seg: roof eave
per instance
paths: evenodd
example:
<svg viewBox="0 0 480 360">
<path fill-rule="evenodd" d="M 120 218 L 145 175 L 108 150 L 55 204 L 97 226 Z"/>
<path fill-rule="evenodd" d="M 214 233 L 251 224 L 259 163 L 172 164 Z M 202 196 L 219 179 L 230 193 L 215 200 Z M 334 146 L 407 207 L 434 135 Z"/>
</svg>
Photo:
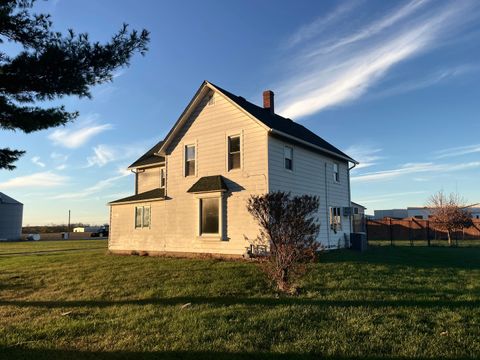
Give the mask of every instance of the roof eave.
<svg viewBox="0 0 480 360">
<path fill-rule="evenodd" d="M 161 201 L 165 200 L 165 197 L 157 197 L 159 198 L 144 199 L 138 200 L 134 200 L 118 202 L 110 202 L 107 204 L 111 206 L 116 205 L 128 204 L 137 203 L 148 202 Z"/>
<path fill-rule="evenodd" d="M 275 129 L 269 128 L 269 132 L 280 135 L 281 136 L 289 138 L 305 145 L 309 147 L 314 148 L 321 151 L 334 157 L 340 158 L 349 162 L 351 162 L 357 165 L 359 164 L 359 162 L 347 156 L 343 156 L 339 154 L 323 148 L 306 141 L 291 135 Z"/>
<path fill-rule="evenodd" d="M 187 193 L 195 194 L 212 193 L 222 192 L 226 192 L 229 190 L 223 189 L 216 189 L 218 190 L 213 190 L 197 191 L 187 191 Z"/>
<path fill-rule="evenodd" d="M 162 145 L 158 151 L 153 154 L 161 157 L 166 155 L 166 150 L 170 144 L 172 139 L 177 133 L 182 126 L 184 121 L 190 114 L 195 105 L 199 102 L 200 96 L 205 90 L 207 87 L 208 82 L 204 81 L 201 85 L 188 104 L 174 125 L 166 136 Z"/>
<path fill-rule="evenodd" d="M 165 164 L 165 161 L 162 161 L 158 162 L 145 165 L 133 166 L 132 166 L 133 164 L 128 167 L 127 170 L 141 169 L 145 168 L 154 167 L 160 165 Z"/>
</svg>

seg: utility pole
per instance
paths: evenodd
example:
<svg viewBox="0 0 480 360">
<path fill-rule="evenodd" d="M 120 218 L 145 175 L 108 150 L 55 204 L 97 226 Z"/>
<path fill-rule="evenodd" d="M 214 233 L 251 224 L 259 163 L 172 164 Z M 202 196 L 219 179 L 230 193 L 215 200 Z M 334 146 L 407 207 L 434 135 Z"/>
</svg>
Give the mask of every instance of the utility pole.
<svg viewBox="0 0 480 360">
<path fill-rule="evenodd" d="M 69 237 L 70 235 L 70 228 L 71 214 L 71 210 L 69 210 L 68 215 L 69 213 L 68 218 L 68 227 L 67 231 L 68 231 L 67 235 L 67 239 L 71 238 Z"/>
</svg>

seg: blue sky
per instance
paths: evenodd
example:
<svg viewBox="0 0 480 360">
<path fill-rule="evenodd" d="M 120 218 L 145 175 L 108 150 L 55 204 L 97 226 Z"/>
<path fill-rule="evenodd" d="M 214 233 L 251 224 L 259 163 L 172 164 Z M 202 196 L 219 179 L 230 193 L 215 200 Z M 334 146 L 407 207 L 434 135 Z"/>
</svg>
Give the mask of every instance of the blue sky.
<svg viewBox="0 0 480 360">
<path fill-rule="evenodd" d="M 133 193 L 133 175 L 124 169 L 166 134 L 204 79 L 260 104 L 262 90 L 275 90 L 277 112 L 297 120 L 362 163 L 352 173 L 352 199 L 365 205 L 370 213 L 375 209 L 424 205 L 432 193 L 438 190 L 457 191 L 471 202 L 480 202 L 478 183 L 480 172 L 480 61 L 480 4 L 476 1 L 279 1 L 156 1 L 110 0 L 58 0 L 38 3 L 37 9 L 51 13 L 57 31 L 72 28 L 77 32 L 89 32 L 91 39 L 106 41 L 125 21 L 135 28 L 147 28 L 151 33 L 150 50 L 145 57 L 136 56 L 129 68 L 119 69 L 113 82 L 93 88 L 93 99 L 64 98 L 57 102 L 82 113 L 77 120 L 67 126 L 27 135 L 0 131 L 0 145 L 28 150 L 13 172 L 0 171 L 0 190 L 24 203 L 24 224 L 66 223 L 69 208 L 74 222 L 108 223 L 107 202 Z"/>
</svg>

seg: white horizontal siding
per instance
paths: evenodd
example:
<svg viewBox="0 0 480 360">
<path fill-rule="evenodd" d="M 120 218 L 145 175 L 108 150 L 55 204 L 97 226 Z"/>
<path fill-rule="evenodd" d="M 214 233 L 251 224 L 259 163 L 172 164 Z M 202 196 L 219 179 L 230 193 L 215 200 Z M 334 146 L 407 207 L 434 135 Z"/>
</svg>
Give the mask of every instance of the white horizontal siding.
<svg viewBox="0 0 480 360">
<path fill-rule="evenodd" d="M 229 254 L 243 254 L 250 243 L 246 240 L 255 238 L 259 229 L 246 209 L 246 202 L 251 194 L 264 193 L 268 191 L 267 170 L 267 131 L 220 94 L 215 94 L 215 104 L 211 106 L 207 105 L 207 96 L 200 102 L 167 150 L 166 168 L 167 172 L 166 200 L 155 204 L 155 214 L 152 207 L 152 232 L 143 230 L 139 231 L 133 228 L 134 205 L 112 206 L 112 223 L 124 230 L 114 230 L 111 234 L 111 248 L 117 250 L 142 250 L 176 252 L 220 253 Z M 226 241 L 197 238 L 197 201 L 195 195 L 186 192 L 201 176 L 222 175 L 227 179 L 227 185 L 234 191 L 229 192 L 226 202 L 225 213 Z M 227 170 L 227 135 L 240 134 L 242 138 L 242 169 L 231 171 Z M 196 176 L 184 177 L 184 144 L 196 143 L 196 160 L 197 172 Z M 139 178 L 138 188 L 143 190 L 160 182 L 158 173 L 151 178 L 149 174 Z"/>
<path fill-rule="evenodd" d="M 310 194 L 318 196 L 320 200 L 319 217 L 321 227 L 318 240 L 326 247 L 343 247 L 345 243 L 345 236 L 349 237 L 350 231 L 349 217 L 342 217 L 342 231 L 333 232 L 329 225 L 329 207 L 349 207 L 348 163 L 328 157 L 270 136 L 268 140 L 269 191 L 289 191 L 294 195 Z M 293 148 L 293 172 L 284 168 L 284 147 L 287 145 Z M 339 164 L 340 183 L 335 182 L 333 176 L 333 165 L 335 161 Z"/>
<path fill-rule="evenodd" d="M 160 184 L 160 167 L 156 166 L 158 167 L 154 167 L 143 169 L 139 169 L 137 175 L 137 193 L 141 193 L 158 188 L 159 188 Z"/>
</svg>

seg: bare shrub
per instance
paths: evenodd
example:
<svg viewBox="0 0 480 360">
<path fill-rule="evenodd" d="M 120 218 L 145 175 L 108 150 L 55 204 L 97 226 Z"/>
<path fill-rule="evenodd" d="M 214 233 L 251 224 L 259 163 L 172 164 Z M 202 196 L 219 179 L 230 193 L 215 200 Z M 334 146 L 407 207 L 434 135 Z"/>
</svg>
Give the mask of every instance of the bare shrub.
<svg viewBox="0 0 480 360">
<path fill-rule="evenodd" d="M 276 285 L 277 289 L 283 292 L 291 292 L 294 288 L 295 282 L 307 272 L 306 263 L 315 261 L 317 252 L 320 244 L 316 240 L 320 227 L 317 215 L 319 204 L 319 197 L 307 195 L 296 196 L 283 192 L 273 192 L 262 195 L 252 195 L 247 202 L 247 209 L 260 226 L 260 233 L 254 242 L 268 249 L 266 255 L 260 263 L 262 268 L 270 280 Z"/>
</svg>

